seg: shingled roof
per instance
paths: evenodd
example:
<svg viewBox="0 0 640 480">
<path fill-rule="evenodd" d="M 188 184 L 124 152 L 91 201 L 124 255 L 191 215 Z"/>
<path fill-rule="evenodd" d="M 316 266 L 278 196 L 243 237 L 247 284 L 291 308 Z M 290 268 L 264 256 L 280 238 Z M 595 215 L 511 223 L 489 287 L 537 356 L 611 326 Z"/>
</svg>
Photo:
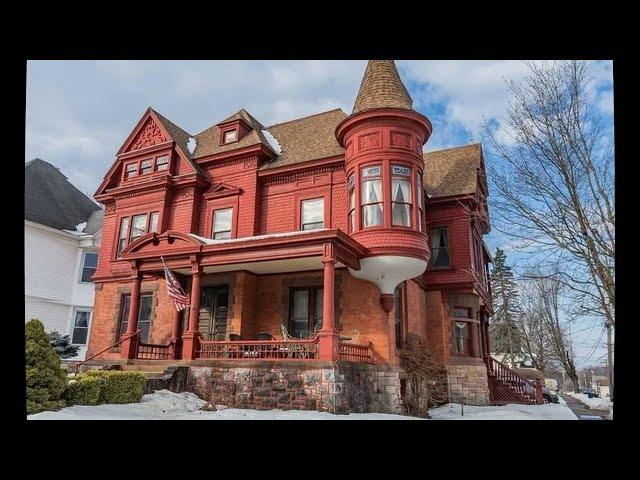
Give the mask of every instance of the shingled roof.
<svg viewBox="0 0 640 480">
<path fill-rule="evenodd" d="M 339 108 L 271 126 L 266 128 L 280 144 L 281 154 L 274 160 L 260 167 L 264 170 L 343 154 L 345 149 L 339 145 L 335 137 L 336 126 L 348 115 Z"/>
<path fill-rule="evenodd" d="M 352 113 L 356 113 L 366 110 L 378 108 L 395 108 L 412 109 L 413 102 L 409 94 L 400 77 L 395 64 L 394 60 L 370 60 L 368 64 L 358 92 Z"/>
<path fill-rule="evenodd" d="M 25 219 L 57 229 L 75 230 L 77 225 L 88 221 L 93 213 L 102 209 L 98 205 L 69 182 L 66 176 L 61 173 L 58 168 L 43 160 L 37 158 L 25 163 Z M 95 223 L 97 216 L 92 221 L 92 228 L 96 228 Z"/>
<path fill-rule="evenodd" d="M 482 151 L 480 143 L 470 145 L 423 153 L 425 164 L 424 184 L 427 194 L 432 197 L 440 197 L 473 193 L 477 190 L 477 177 L 478 169 L 481 168 Z"/>
</svg>

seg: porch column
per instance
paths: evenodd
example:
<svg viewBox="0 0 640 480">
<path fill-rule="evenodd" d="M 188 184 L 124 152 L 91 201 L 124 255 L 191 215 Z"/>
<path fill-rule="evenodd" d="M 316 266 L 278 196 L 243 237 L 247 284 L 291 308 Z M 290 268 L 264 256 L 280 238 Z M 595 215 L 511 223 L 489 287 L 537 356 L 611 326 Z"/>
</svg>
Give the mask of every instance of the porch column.
<svg viewBox="0 0 640 480">
<path fill-rule="evenodd" d="M 139 272 L 135 271 L 131 291 L 131 296 L 128 317 L 127 330 L 124 335 L 125 338 L 122 344 L 121 351 L 121 358 L 128 359 L 135 359 L 137 354 L 137 348 L 139 340 L 139 336 L 135 334 L 138 332 L 138 321 L 140 293 L 142 277 Z"/>
<path fill-rule="evenodd" d="M 325 244 L 323 259 L 324 271 L 323 298 L 323 324 L 321 329 L 318 333 L 319 341 L 319 360 L 337 361 L 339 357 L 339 339 L 337 330 L 335 328 L 334 308 L 335 274 L 335 266 L 336 260 L 332 244 Z"/>
<path fill-rule="evenodd" d="M 179 347 L 178 343 L 180 340 L 180 328 L 183 311 L 181 309 L 179 312 L 177 309 L 174 313 L 172 324 L 172 334 L 170 340 L 170 355 L 172 360 L 178 358 Z"/>
<path fill-rule="evenodd" d="M 201 277 L 202 271 L 199 265 L 194 265 L 192 269 L 192 279 L 190 299 L 188 330 L 183 336 L 182 355 L 182 359 L 192 359 L 196 358 L 197 354 L 199 335 L 198 329 L 199 325 L 199 317 L 201 293 Z"/>
</svg>

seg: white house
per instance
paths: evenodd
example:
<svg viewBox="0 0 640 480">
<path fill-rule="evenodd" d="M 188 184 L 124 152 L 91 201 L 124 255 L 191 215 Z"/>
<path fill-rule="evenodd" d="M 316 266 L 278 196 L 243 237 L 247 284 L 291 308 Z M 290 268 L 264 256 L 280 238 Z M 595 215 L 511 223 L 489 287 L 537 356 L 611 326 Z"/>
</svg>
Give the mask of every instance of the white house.
<svg viewBox="0 0 640 480">
<path fill-rule="evenodd" d="M 35 159 L 25 163 L 25 322 L 35 317 L 42 321 L 47 332 L 56 331 L 64 335 L 69 334 L 73 343 L 80 346 L 76 359 L 82 359 L 85 355 L 94 300 L 94 286 L 91 279 L 97 265 L 98 250 L 102 231 L 103 210 L 69 182 L 65 176 L 54 166 L 40 159 Z"/>
</svg>

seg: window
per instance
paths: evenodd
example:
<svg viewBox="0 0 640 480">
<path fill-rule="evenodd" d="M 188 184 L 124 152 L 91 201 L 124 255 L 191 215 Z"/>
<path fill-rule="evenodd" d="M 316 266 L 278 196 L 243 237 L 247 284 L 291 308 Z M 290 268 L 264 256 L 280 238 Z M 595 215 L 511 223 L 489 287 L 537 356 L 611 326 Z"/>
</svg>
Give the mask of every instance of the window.
<svg viewBox="0 0 640 480">
<path fill-rule="evenodd" d="M 85 252 L 84 254 L 82 271 L 81 278 L 81 282 L 92 282 L 91 278 L 95 272 L 97 267 L 98 255 L 97 253 L 89 252 Z"/>
<path fill-rule="evenodd" d="M 86 345 L 90 321 L 90 317 L 91 313 L 89 310 L 74 310 L 74 323 L 72 329 L 72 338 L 71 343 L 77 345 Z"/>
<path fill-rule="evenodd" d="M 355 181 L 355 176 L 351 175 L 348 179 L 348 184 L 349 206 L 349 214 L 348 212 L 349 220 L 349 232 L 355 231 L 356 227 L 356 223 L 355 210 L 356 204 Z"/>
<path fill-rule="evenodd" d="M 159 213 L 157 212 L 153 212 L 150 214 L 150 218 L 149 233 L 158 233 L 158 227 Z"/>
<path fill-rule="evenodd" d="M 123 217 L 121 220 L 119 240 L 118 241 L 118 246 L 117 250 L 118 256 L 125 247 L 127 243 L 129 223 L 129 217 Z"/>
<path fill-rule="evenodd" d="M 454 317 L 459 318 L 468 318 L 466 319 L 472 318 L 471 310 L 470 308 L 462 307 L 454 307 Z"/>
<path fill-rule="evenodd" d="M 450 262 L 448 242 L 448 233 L 446 228 L 435 228 L 430 230 L 431 250 L 431 264 L 432 268 L 447 268 L 450 266 Z"/>
<path fill-rule="evenodd" d="M 316 198 L 302 201 L 301 216 L 301 230 L 312 230 L 319 229 L 324 227 L 324 198 Z"/>
<path fill-rule="evenodd" d="M 233 142 L 237 140 L 237 130 L 232 130 L 224 132 L 224 143 L 228 143 Z"/>
<path fill-rule="evenodd" d="M 381 166 L 372 166 L 361 169 L 362 183 L 361 187 L 362 223 L 363 228 L 381 225 L 383 224 L 383 207 L 382 182 L 381 175 L 382 171 Z"/>
<path fill-rule="evenodd" d="M 292 289 L 290 316 L 290 332 L 293 337 L 305 339 L 308 338 L 313 338 L 320 329 L 322 325 L 323 313 L 323 287 L 305 287 Z"/>
<path fill-rule="evenodd" d="M 455 329 L 454 330 L 454 352 L 459 355 L 471 355 L 471 341 L 470 330 L 471 324 L 467 322 L 454 322 Z"/>
<path fill-rule="evenodd" d="M 147 342 L 149 338 L 149 334 L 151 319 L 151 310 L 153 295 L 151 294 L 141 294 L 138 316 L 138 328 L 141 332 L 139 338 L 140 341 Z M 122 302 L 120 312 L 120 327 L 118 333 L 118 339 L 127 331 L 129 310 L 130 309 L 131 295 L 127 294 L 122 296 Z"/>
<path fill-rule="evenodd" d="M 130 163 L 126 165 L 126 169 L 125 178 L 129 178 L 137 176 L 137 164 L 135 163 Z"/>
<path fill-rule="evenodd" d="M 168 169 L 168 157 L 169 156 L 165 155 L 156 158 L 156 171 L 163 171 Z"/>
<path fill-rule="evenodd" d="M 424 206 L 423 175 L 419 171 L 416 175 L 416 190 L 418 214 L 418 230 L 423 232 L 424 218 Z"/>
<path fill-rule="evenodd" d="M 410 168 L 402 165 L 392 165 L 392 224 L 402 226 L 411 226 L 411 195 Z"/>
<path fill-rule="evenodd" d="M 131 243 L 144 235 L 146 230 L 147 218 L 146 213 L 141 215 L 136 215 L 132 217 L 132 223 L 131 234 L 130 239 Z"/>
<path fill-rule="evenodd" d="M 230 208 L 223 209 L 214 211 L 213 218 L 213 226 L 212 239 L 231 239 L 232 215 L 233 210 L 234 209 Z"/>
<path fill-rule="evenodd" d="M 152 172 L 153 170 L 153 159 L 146 159 L 141 162 L 141 166 L 140 170 L 141 174 L 147 174 Z"/>
<path fill-rule="evenodd" d="M 403 290 L 402 286 L 397 286 L 394 292 L 394 299 L 395 321 L 395 330 L 396 348 L 402 348 L 404 341 L 404 327 L 403 323 L 404 319 L 403 302 L 402 304 L 403 294 L 402 296 Z"/>
</svg>

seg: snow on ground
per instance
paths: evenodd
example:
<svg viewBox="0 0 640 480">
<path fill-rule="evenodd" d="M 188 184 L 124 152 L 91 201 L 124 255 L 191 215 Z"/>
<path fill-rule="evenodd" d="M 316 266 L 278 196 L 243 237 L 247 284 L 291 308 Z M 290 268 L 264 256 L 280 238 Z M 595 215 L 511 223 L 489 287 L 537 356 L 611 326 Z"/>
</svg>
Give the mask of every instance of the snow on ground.
<svg viewBox="0 0 640 480">
<path fill-rule="evenodd" d="M 174 393 L 164 389 L 144 396 L 141 403 L 119 405 L 109 404 L 94 406 L 73 406 L 54 412 L 50 411 L 28 416 L 27 420 L 422 420 L 421 418 L 398 415 L 373 413 L 365 414 L 334 415 L 325 412 L 289 410 L 272 410 L 264 411 L 249 409 L 226 408 L 216 411 L 199 410 L 207 403 L 189 392 Z M 512 405 L 484 407 L 464 406 L 464 416 L 460 417 L 460 404 L 448 404 L 430 411 L 432 418 L 440 420 L 577 420 L 569 408 L 558 404 L 534 405 Z"/>
<path fill-rule="evenodd" d="M 474 406 L 464 405 L 464 416 L 461 416 L 461 404 L 450 403 L 429 411 L 433 419 L 440 420 L 577 420 L 577 418 L 569 408 L 560 404 L 529 405 L 517 404 L 511 404 L 500 406 Z"/>
<path fill-rule="evenodd" d="M 589 398 L 587 394 L 581 393 L 567 392 L 566 394 L 580 401 L 585 404 L 591 409 L 595 409 L 599 410 L 610 411 L 613 406 L 613 402 L 610 401 L 609 397 L 599 398 Z"/>
</svg>

